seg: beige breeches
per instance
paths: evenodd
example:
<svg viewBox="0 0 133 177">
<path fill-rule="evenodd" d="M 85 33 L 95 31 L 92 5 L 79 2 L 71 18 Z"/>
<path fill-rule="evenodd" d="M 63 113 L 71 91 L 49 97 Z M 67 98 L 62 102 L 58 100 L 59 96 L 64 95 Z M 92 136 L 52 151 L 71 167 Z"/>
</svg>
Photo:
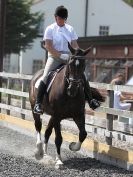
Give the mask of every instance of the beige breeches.
<svg viewBox="0 0 133 177">
<path fill-rule="evenodd" d="M 53 57 L 49 55 L 45 66 L 42 78 L 42 81 L 46 84 L 48 76 L 48 73 L 53 70 L 55 70 L 59 65 L 60 67 L 60 65 L 65 63 L 62 59 L 58 59 L 54 58 Z"/>
</svg>

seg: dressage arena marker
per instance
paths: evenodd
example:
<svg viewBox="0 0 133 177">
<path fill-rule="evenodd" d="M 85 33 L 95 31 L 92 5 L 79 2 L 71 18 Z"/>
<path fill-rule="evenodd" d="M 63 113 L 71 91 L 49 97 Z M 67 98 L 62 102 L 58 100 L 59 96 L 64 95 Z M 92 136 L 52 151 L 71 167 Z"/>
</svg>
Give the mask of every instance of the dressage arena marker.
<svg viewBox="0 0 133 177">
<path fill-rule="evenodd" d="M 94 158 L 103 162 L 115 165 L 131 171 L 133 171 L 133 151 L 128 151 L 116 148 L 117 147 L 113 147 L 106 144 L 100 143 L 91 139 L 87 138 L 86 139 L 82 145 L 82 148 L 86 151 L 88 151 L 89 156 L 93 157 Z M 25 130 L 31 133 L 35 132 L 34 122 L 32 121 L 25 120 L 15 117 L 0 113 L 0 125 L 2 125 L 10 127 L 17 127 L 18 130 L 21 129 Z M 64 131 L 62 131 L 63 140 L 67 142 L 77 141 L 78 140 L 78 136 L 72 134 Z M 45 126 L 43 126 L 42 133 L 46 132 L 45 131 Z M 54 139 L 54 134 L 53 132 L 51 138 Z"/>
</svg>

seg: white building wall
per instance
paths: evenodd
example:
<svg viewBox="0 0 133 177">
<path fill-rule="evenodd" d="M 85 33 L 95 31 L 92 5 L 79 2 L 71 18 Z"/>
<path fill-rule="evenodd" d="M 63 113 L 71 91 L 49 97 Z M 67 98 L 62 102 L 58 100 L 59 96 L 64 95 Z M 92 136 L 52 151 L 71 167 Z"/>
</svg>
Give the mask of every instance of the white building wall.
<svg viewBox="0 0 133 177">
<path fill-rule="evenodd" d="M 131 20 L 132 20 L 133 16 L 133 8 L 121 0 L 88 0 L 88 22 L 87 20 L 88 25 L 87 32 L 87 36 L 95 36 L 99 35 L 99 26 L 102 25 L 102 26 L 106 25 L 110 27 L 110 35 L 125 34 L 132 34 L 133 32 L 133 24 Z M 56 7 L 60 5 L 64 5 L 68 10 L 69 12 L 69 16 L 67 22 L 74 27 L 79 37 L 84 37 L 85 25 L 85 18 L 86 0 L 64 0 L 43 0 L 33 6 L 32 9 L 33 12 L 38 11 L 44 12 L 45 14 L 45 18 L 44 29 L 50 24 L 54 22 L 54 12 Z"/>
<path fill-rule="evenodd" d="M 7 57 L 3 59 L 3 63 L 4 61 L 3 66 L 3 71 L 7 72 L 16 73 L 18 72 L 19 68 L 19 56 L 15 54 L 11 54 L 9 57 L 9 55 L 5 56 Z"/>
<path fill-rule="evenodd" d="M 133 8 L 131 7 L 121 0 L 89 0 L 89 5 L 88 10 L 89 14 L 88 21 L 88 26 L 87 35 L 90 36 L 95 36 L 99 35 L 99 27 L 100 25 L 105 26 L 109 26 L 110 28 L 110 35 L 128 34 L 132 34 L 133 32 L 133 25 L 132 21 L 133 15 Z"/>
<path fill-rule="evenodd" d="M 34 40 L 33 47 L 32 45 L 31 49 L 28 49 L 24 52 L 20 52 L 20 53 L 22 56 L 20 56 L 16 54 L 11 54 L 10 59 L 10 67 L 8 72 L 15 73 L 28 74 L 32 74 L 33 62 L 33 60 L 45 60 L 46 52 L 45 50 L 41 48 L 40 41 L 42 41 L 42 39 L 43 38 L 39 37 L 38 38 Z M 22 57 L 22 61 L 20 58 Z M 21 61 L 21 65 L 20 67 L 20 63 Z"/>
<path fill-rule="evenodd" d="M 127 34 L 132 34 L 133 32 L 133 25 L 132 21 L 133 17 L 133 8 L 128 5 L 121 0 L 88 0 L 88 5 L 87 36 L 95 36 L 99 35 L 99 26 L 109 26 L 110 28 L 110 35 Z M 54 12 L 56 7 L 60 5 L 64 5 L 68 10 L 69 12 L 69 16 L 67 22 L 68 23 L 73 26 L 79 37 L 84 37 L 85 33 L 85 18 L 86 0 L 40 0 L 40 1 L 32 6 L 31 11 L 34 12 L 39 11 L 44 13 L 45 20 L 44 21 L 44 29 L 50 24 L 54 22 Z M 27 49 L 25 53 L 23 53 L 23 61 L 22 72 L 25 74 L 32 74 L 32 70 L 33 60 L 37 59 L 35 60 L 45 59 L 45 52 L 42 48 L 41 50 L 40 44 L 41 38 L 39 38 L 35 40 L 35 41 L 32 48 L 31 49 Z"/>
<path fill-rule="evenodd" d="M 33 46 L 30 50 L 26 50 L 26 52 L 23 52 L 22 57 L 23 58 L 22 65 L 22 73 L 28 74 L 32 74 L 33 60 L 44 60 L 45 58 L 46 53 L 44 49 L 41 48 L 40 41 L 43 39 L 41 38 L 37 38 L 37 40 L 36 38 Z"/>
</svg>

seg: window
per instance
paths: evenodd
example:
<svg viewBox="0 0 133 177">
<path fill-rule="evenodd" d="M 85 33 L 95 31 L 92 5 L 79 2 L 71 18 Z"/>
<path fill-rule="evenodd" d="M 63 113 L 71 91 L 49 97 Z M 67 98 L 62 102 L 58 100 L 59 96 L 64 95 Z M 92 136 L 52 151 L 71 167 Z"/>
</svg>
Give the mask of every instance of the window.
<svg viewBox="0 0 133 177">
<path fill-rule="evenodd" d="M 38 33 L 39 35 L 43 35 L 44 29 L 44 19 L 42 19 L 39 24 L 38 31 Z"/>
<path fill-rule="evenodd" d="M 109 26 L 100 26 L 99 29 L 99 35 L 101 36 L 105 36 L 109 35 Z"/>
<path fill-rule="evenodd" d="M 3 70 L 7 72 L 9 72 L 10 66 L 10 55 L 6 55 L 6 57 L 4 59 L 3 66 Z"/>
<path fill-rule="evenodd" d="M 33 65 L 32 72 L 33 74 L 39 70 L 43 67 L 43 61 L 41 60 L 33 60 Z"/>
</svg>

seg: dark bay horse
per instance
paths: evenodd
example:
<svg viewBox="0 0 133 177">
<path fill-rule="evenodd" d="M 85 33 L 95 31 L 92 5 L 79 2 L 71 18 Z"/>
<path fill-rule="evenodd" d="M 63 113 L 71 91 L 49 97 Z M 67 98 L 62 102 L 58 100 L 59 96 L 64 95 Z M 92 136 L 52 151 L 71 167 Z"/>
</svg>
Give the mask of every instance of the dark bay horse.
<svg viewBox="0 0 133 177">
<path fill-rule="evenodd" d="M 44 137 L 44 145 L 41 139 L 41 134 L 42 122 L 39 115 L 34 113 L 33 110 L 35 103 L 36 96 L 37 90 L 35 86 L 36 81 L 42 76 L 42 70 L 36 73 L 31 80 L 29 96 L 35 123 L 35 127 L 37 132 L 37 151 L 35 155 L 37 159 L 43 158 L 43 154 L 47 154 L 47 149 L 48 141 L 54 127 L 55 133 L 55 143 L 57 152 L 55 166 L 61 167 L 59 166 L 63 164 L 61 157 L 60 150 L 63 139 L 62 140 L 60 121 L 72 117 L 79 130 L 79 138 L 78 142 L 72 142 L 69 147 L 71 151 L 76 151 L 80 150 L 81 146 L 87 135 L 85 128 L 85 96 L 84 91 L 83 76 L 85 69 L 85 56 L 91 49 L 91 47 L 85 50 L 80 49 L 74 50 L 69 44 L 69 48 L 72 54 L 72 55 L 67 63 L 57 74 L 48 93 L 44 95 L 43 106 L 44 112 L 52 116 L 51 117 L 47 126 Z M 95 89 L 91 88 L 93 97 L 97 99 L 98 101 L 103 102 L 104 100 L 101 94 Z"/>
</svg>

